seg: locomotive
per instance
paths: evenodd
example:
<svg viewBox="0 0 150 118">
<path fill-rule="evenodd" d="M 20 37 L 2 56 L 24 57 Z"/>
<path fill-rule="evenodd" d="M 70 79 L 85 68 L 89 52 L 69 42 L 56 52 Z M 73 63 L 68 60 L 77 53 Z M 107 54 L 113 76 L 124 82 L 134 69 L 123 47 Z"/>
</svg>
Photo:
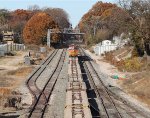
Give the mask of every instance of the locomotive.
<svg viewBox="0 0 150 118">
<path fill-rule="evenodd" d="M 72 44 L 68 46 L 70 47 L 68 49 L 69 57 L 77 57 L 79 52 L 78 48 L 79 47 L 73 44 Z"/>
</svg>

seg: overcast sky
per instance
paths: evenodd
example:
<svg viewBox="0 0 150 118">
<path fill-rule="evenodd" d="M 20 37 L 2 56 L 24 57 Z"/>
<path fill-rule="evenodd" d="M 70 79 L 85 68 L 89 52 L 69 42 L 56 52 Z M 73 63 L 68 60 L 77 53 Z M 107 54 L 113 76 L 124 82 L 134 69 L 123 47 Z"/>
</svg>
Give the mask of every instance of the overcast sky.
<svg viewBox="0 0 150 118">
<path fill-rule="evenodd" d="M 69 15 L 70 22 L 73 24 L 73 27 L 77 25 L 82 16 L 99 0 L 0 0 L 0 9 L 4 8 L 7 9 L 11 10 L 20 9 L 26 9 L 30 6 L 33 5 L 37 4 L 36 5 L 40 6 L 40 8 L 45 7 L 60 8 L 63 8 Z M 118 1 L 116 0 L 100 0 L 104 2 L 109 2 L 114 3 Z"/>
</svg>

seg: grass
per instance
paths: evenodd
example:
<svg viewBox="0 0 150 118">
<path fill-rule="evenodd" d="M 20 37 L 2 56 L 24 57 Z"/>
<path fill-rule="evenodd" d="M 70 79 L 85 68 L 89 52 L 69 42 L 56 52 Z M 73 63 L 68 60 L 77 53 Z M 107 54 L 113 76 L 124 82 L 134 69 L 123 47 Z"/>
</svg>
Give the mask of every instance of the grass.
<svg viewBox="0 0 150 118">
<path fill-rule="evenodd" d="M 15 70 L 10 71 L 6 74 L 16 76 L 21 76 L 25 77 L 32 71 L 33 67 L 22 67 L 16 70 Z"/>
<path fill-rule="evenodd" d="M 141 70 L 142 70 L 143 63 L 139 61 L 140 60 L 136 57 L 133 58 L 125 59 L 122 65 L 121 64 L 122 69 L 128 72 L 137 72 Z"/>
<path fill-rule="evenodd" d="M 15 80 L 13 78 L 9 77 L 2 76 L 4 77 L 0 77 L 0 106 L 4 106 L 4 103 L 6 103 L 7 98 L 10 96 L 13 89 L 14 83 L 15 85 Z"/>
<path fill-rule="evenodd" d="M 141 62 L 143 61 L 141 60 L 137 57 L 127 58 L 129 59 L 121 60 L 119 61 L 115 60 L 113 52 L 108 52 L 110 53 L 106 53 L 105 56 L 105 60 L 106 60 L 117 67 L 118 69 L 119 70 L 125 72 L 123 71 L 130 72 L 137 72 L 142 70 L 142 66 L 143 67 L 145 62 Z"/>
<path fill-rule="evenodd" d="M 4 104 L 7 103 L 7 99 L 11 97 L 11 96 L 15 96 L 15 94 L 13 94 L 14 91 L 22 85 L 27 77 L 32 71 L 34 67 L 35 66 L 28 66 L 24 65 L 23 60 L 24 55 L 28 54 L 29 49 L 25 51 L 18 51 L 16 55 L 12 57 L 13 56 L 0 57 L 0 65 L 2 65 L 2 67 L 0 71 L 0 108 L 4 108 Z M 38 52 L 39 50 L 39 46 L 31 46 L 28 48 L 34 49 L 35 52 Z M 44 59 L 46 56 L 47 55 L 42 53 L 39 60 L 35 60 L 39 62 L 36 63 L 40 63 L 41 59 Z M 47 51 L 51 50 L 53 49 L 50 49 Z"/>
<path fill-rule="evenodd" d="M 11 88 L 6 87 L 8 88 L 1 87 L 3 88 L 0 88 L 0 96 L 6 96 L 10 94 L 11 92 Z"/>
<path fill-rule="evenodd" d="M 5 102 L 7 99 L 10 94 L 11 96 L 11 89 L 10 88 L 6 88 L 2 87 L 4 88 L 0 88 L 0 106 L 5 106 L 3 105 L 7 102 Z"/>
<path fill-rule="evenodd" d="M 7 103 L 7 99 L 11 96 L 15 96 L 13 94 L 13 91 L 15 91 L 15 88 L 19 86 L 21 84 L 22 80 L 26 78 L 29 73 L 31 73 L 31 72 L 33 68 L 34 67 L 21 67 L 18 69 L 9 71 L 5 73 L 2 73 L 1 71 L 0 76 L 0 106 L 3 107 L 5 106 L 5 103 Z"/>
<path fill-rule="evenodd" d="M 149 88 L 150 82 L 150 73 L 148 72 L 143 72 L 136 74 L 131 77 L 130 79 L 126 80 L 123 81 L 122 85 L 125 90 L 129 93 L 133 95 L 142 102 L 143 102 L 149 105 L 150 107 L 150 94 L 149 90 L 150 92 L 150 86 Z"/>
<path fill-rule="evenodd" d="M 140 58 L 140 57 L 133 56 L 130 58 L 122 60 L 119 61 L 115 60 L 114 56 L 119 53 L 122 53 L 118 51 L 117 52 L 117 53 L 110 52 L 105 54 L 105 59 L 108 63 L 109 62 L 114 65 L 118 68 L 118 70 L 125 72 L 134 72 L 134 76 L 132 73 L 132 76 L 129 78 L 121 81 L 120 83 L 124 90 L 140 101 L 150 106 L 150 61 L 149 57 L 144 57 Z"/>
<path fill-rule="evenodd" d="M 9 87 L 13 86 L 14 82 L 15 84 L 15 79 L 14 78 L 3 75 L 0 77 L 0 87 Z"/>
</svg>

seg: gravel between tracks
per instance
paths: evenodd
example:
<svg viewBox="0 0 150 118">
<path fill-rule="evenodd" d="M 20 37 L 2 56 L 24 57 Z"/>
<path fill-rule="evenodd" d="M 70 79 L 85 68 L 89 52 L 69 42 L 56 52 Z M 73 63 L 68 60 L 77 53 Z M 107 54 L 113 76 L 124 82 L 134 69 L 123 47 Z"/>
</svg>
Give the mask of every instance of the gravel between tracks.
<svg viewBox="0 0 150 118">
<path fill-rule="evenodd" d="M 62 50 L 61 48 L 54 58 L 46 68 L 42 74 L 41 74 L 37 80 L 36 85 L 37 83 L 38 88 L 42 90 L 44 86 L 49 78 L 49 76 L 53 73 L 53 69 L 54 70 L 56 66 L 58 61 L 55 60 L 59 60 L 60 57 L 62 52 Z"/>
<path fill-rule="evenodd" d="M 67 69 L 68 71 L 68 55 L 66 55 L 65 62 L 63 66 L 63 69 L 62 69 L 56 84 L 53 92 L 49 102 L 49 106 L 47 108 L 47 114 L 46 112 L 44 118 L 63 118 L 64 116 L 64 111 L 66 99 L 66 88 L 68 80 L 68 76 L 67 71 L 68 73 Z"/>
</svg>

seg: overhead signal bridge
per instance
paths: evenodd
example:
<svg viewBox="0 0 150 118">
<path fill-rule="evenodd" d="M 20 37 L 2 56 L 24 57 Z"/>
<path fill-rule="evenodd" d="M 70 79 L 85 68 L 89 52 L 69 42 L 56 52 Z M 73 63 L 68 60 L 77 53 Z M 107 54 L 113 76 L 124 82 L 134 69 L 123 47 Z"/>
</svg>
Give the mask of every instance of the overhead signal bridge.
<svg viewBox="0 0 150 118">
<path fill-rule="evenodd" d="M 78 37 L 77 36 L 79 37 L 79 40 L 81 36 L 85 34 L 85 33 L 80 32 L 80 29 L 78 28 L 74 29 L 70 28 L 66 28 L 62 29 L 48 29 L 47 36 L 47 44 L 50 48 L 51 36 L 51 34 L 59 34 L 63 36 L 63 37 L 67 36 L 71 36 L 69 37 L 73 36 L 76 37 L 74 36 Z"/>
<path fill-rule="evenodd" d="M 59 29 L 61 30 L 55 29 L 48 29 L 48 32 L 52 34 L 52 33 L 63 34 L 77 35 L 83 35 L 85 33 L 81 33 L 80 30 L 81 29 L 79 29 L 65 28 L 63 29 Z"/>
</svg>

